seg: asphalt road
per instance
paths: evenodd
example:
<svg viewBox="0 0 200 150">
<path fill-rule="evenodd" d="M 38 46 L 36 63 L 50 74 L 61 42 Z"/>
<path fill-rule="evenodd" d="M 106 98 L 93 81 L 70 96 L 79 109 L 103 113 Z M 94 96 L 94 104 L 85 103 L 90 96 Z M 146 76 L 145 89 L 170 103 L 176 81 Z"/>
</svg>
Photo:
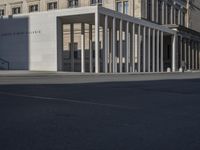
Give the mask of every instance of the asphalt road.
<svg viewBox="0 0 200 150">
<path fill-rule="evenodd" d="M 153 81 L 131 80 L 123 81 L 121 76 L 119 82 L 101 82 L 85 83 L 80 82 L 72 83 L 60 83 L 64 77 L 56 77 L 57 85 L 53 77 L 24 77 L 0 77 L 0 81 L 8 81 L 1 83 L 0 88 L 0 150 L 200 150 L 200 79 L 193 75 L 192 79 L 184 79 L 181 75 L 179 80 L 175 74 L 174 79 L 170 74 L 170 79 L 166 79 Z M 47 78 L 54 80 L 54 84 L 47 84 Z M 98 76 L 91 76 L 91 80 L 98 80 Z M 23 84 L 18 83 L 20 78 L 24 79 Z M 28 83 L 35 80 L 39 81 L 34 83 Z M 69 75 L 67 80 L 71 81 Z M 189 73 L 185 78 L 189 78 Z M 41 84 L 37 83 L 41 80 Z"/>
</svg>

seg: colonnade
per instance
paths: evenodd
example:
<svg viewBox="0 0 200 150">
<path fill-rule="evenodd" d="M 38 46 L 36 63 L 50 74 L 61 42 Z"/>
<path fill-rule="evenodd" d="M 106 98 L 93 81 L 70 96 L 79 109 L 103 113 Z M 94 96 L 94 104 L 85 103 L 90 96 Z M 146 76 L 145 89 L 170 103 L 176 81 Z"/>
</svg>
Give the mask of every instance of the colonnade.
<svg viewBox="0 0 200 150">
<path fill-rule="evenodd" d="M 178 36 L 179 38 L 179 67 L 181 67 L 181 63 L 184 62 L 185 62 L 186 68 L 188 70 L 200 70 L 200 41 L 198 41 L 198 40 L 185 37 L 184 37 L 180 35 Z"/>
<path fill-rule="evenodd" d="M 177 3 L 173 1 L 171 2 L 164 0 L 151 0 L 151 7 L 152 5 L 151 12 L 151 16 L 152 14 L 151 20 L 157 22 L 158 22 L 162 24 L 174 24 L 185 25 L 186 9 L 184 5 L 185 4 L 180 5 L 176 4 Z M 161 18 L 160 22 L 159 22 L 159 18 Z"/>
<path fill-rule="evenodd" d="M 95 16 L 95 24 L 89 24 L 89 40 L 87 41 L 85 39 L 85 24 L 87 23 L 82 23 L 81 28 L 81 71 L 82 73 L 86 72 L 85 66 L 86 68 L 85 48 L 86 42 L 90 42 L 89 43 L 89 72 L 101 73 L 119 73 L 142 72 L 164 72 L 164 64 L 163 55 L 164 51 L 163 44 L 164 36 L 165 32 L 153 26 L 149 26 L 148 24 L 141 23 L 137 21 L 129 21 L 122 18 L 97 13 Z M 73 24 L 71 24 L 71 43 L 75 42 L 74 41 L 73 37 Z M 71 68 L 74 68 L 74 61 L 72 56 L 71 59 Z M 93 49 L 92 44 L 95 40 L 95 50 Z M 103 46 L 102 49 L 100 44 L 102 42 L 103 42 Z M 101 52 L 101 57 L 99 56 Z M 100 42 L 100 39 L 103 40 Z M 102 34 L 99 32 L 103 32 Z M 100 38 L 100 34 L 102 37 Z"/>
</svg>

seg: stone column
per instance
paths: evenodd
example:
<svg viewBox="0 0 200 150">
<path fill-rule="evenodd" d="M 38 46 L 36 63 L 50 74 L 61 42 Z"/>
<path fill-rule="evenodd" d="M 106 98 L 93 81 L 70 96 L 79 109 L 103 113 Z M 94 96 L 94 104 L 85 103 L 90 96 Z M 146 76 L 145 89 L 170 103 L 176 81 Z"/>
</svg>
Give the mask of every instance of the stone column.
<svg viewBox="0 0 200 150">
<path fill-rule="evenodd" d="M 200 71 L 200 44 L 198 40 L 198 68 Z"/>
<path fill-rule="evenodd" d="M 95 73 L 99 73 L 99 67 L 100 69 L 99 64 L 100 66 L 99 57 L 99 15 L 97 11 L 95 14 Z"/>
<path fill-rule="evenodd" d="M 159 13 L 159 9 L 158 2 L 159 4 L 158 0 L 156 0 L 156 21 L 158 24 L 159 16 L 158 18 Z"/>
<path fill-rule="evenodd" d="M 148 28 L 148 72 L 151 72 L 151 28 Z"/>
<path fill-rule="evenodd" d="M 195 52 L 194 54 L 194 47 L 195 49 L 194 45 L 194 41 L 192 41 L 192 59 L 191 57 L 192 63 L 192 70 L 196 69 L 195 68 L 194 64 L 195 60 L 194 57 L 195 59 L 195 54 L 194 56 Z"/>
<path fill-rule="evenodd" d="M 71 71 L 74 72 L 74 24 L 70 24 L 70 44 L 71 48 L 70 46 L 71 54 L 70 52 L 71 56 Z"/>
<path fill-rule="evenodd" d="M 161 32 L 161 40 L 160 45 L 161 43 L 161 49 L 160 47 L 161 51 L 160 58 L 161 65 L 160 63 L 161 67 L 161 69 L 160 67 L 162 73 L 164 70 L 164 66 L 163 53 L 163 35 L 164 37 L 163 32 Z"/>
<path fill-rule="evenodd" d="M 173 23 L 174 20 L 173 19 L 173 14 L 174 16 L 173 11 L 173 6 L 171 4 L 171 10 L 170 15 L 171 13 L 170 22 L 172 25 Z"/>
<path fill-rule="evenodd" d="M 152 71 L 155 72 L 155 29 L 153 29 L 153 33 L 152 42 Z"/>
<path fill-rule="evenodd" d="M 191 70 L 191 42 L 192 41 L 188 40 L 188 69 Z"/>
<path fill-rule="evenodd" d="M 130 55 L 129 50 L 130 52 L 129 48 L 130 50 L 129 42 L 130 44 L 129 39 L 129 22 L 127 22 L 126 25 L 126 50 L 125 63 L 125 72 L 129 72 L 129 53 Z"/>
<path fill-rule="evenodd" d="M 155 21 L 155 0 L 152 0 L 152 21 Z"/>
<path fill-rule="evenodd" d="M 122 66 L 123 68 L 122 62 L 123 64 L 122 60 L 123 62 L 123 55 L 122 57 L 123 52 L 122 54 L 123 46 L 123 21 L 124 20 L 120 19 L 120 27 L 119 36 L 120 34 L 119 41 L 119 48 L 120 46 L 119 55 L 119 71 L 121 74 L 123 70 L 121 69 L 123 69 Z"/>
<path fill-rule="evenodd" d="M 195 65 L 195 69 L 198 70 L 198 40 L 195 44 L 195 57 L 196 55 L 195 61 L 196 59 Z"/>
<path fill-rule="evenodd" d="M 83 22 L 81 25 L 81 72 L 84 73 L 85 71 L 85 25 Z"/>
<path fill-rule="evenodd" d="M 182 36 L 180 36 L 180 44 L 179 42 L 180 46 L 179 45 L 180 49 L 179 52 L 180 50 L 180 59 L 179 64 L 180 62 L 180 67 L 183 67 L 181 66 L 182 64 L 183 53 L 182 42 Z"/>
<path fill-rule="evenodd" d="M 90 69 L 90 73 L 94 72 L 93 71 L 93 53 L 92 40 L 92 26 L 90 23 L 89 28 L 89 51 L 90 55 L 89 53 L 89 58 L 90 64 L 89 62 L 90 66 L 90 68 L 89 66 Z"/>
<path fill-rule="evenodd" d="M 156 69 L 158 73 L 160 70 L 160 58 L 159 60 L 160 56 L 160 32 L 161 31 L 157 30 L 157 66 L 156 64 L 157 68 L 158 69 Z"/>
<path fill-rule="evenodd" d="M 109 45 L 108 43 L 109 47 L 108 45 L 109 49 L 109 72 L 112 73 L 113 72 L 112 63 L 113 63 L 112 60 L 113 60 L 112 55 L 113 51 L 112 53 L 112 35 L 113 35 L 112 31 L 113 33 L 112 26 L 109 30 Z"/>
<path fill-rule="evenodd" d="M 132 71 L 135 72 L 135 24 L 133 24 L 132 29 L 132 57 L 131 61 L 132 63 L 131 62 L 132 66 Z"/>
<path fill-rule="evenodd" d="M 165 24 L 168 24 L 168 4 L 166 2 L 165 7 Z"/>
<path fill-rule="evenodd" d="M 163 0 L 162 2 L 162 24 L 165 24 L 165 14 L 164 16 L 165 12 L 165 4 Z"/>
<path fill-rule="evenodd" d="M 113 18 L 112 26 L 113 30 L 112 28 L 113 32 L 112 37 L 112 53 L 113 51 L 112 55 L 113 53 L 112 57 L 113 61 L 112 59 L 113 64 L 112 62 L 113 68 L 113 73 L 116 73 L 117 72 L 117 68 L 116 55 L 116 18 Z"/>
<path fill-rule="evenodd" d="M 186 66 L 186 70 L 188 68 L 187 65 L 188 64 L 187 59 L 188 55 L 187 57 L 187 42 L 185 38 L 184 40 L 184 59 Z"/>
<path fill-rule="evenodd" d="M 172 71 L 175 72 L 176 70 L 176 56 L 177 44 L 178 40 L 176 39 L 178 39 L 176 33 L 173 37 L 172 46 L 173 44 L 172 53 Z"/>
<path fill-rule="evenodd" d="M 179 8 L 178 13 L 178 25 L 181 25 L 181 10 Z M 176 16 L 175 18 L 177 19 Z"/>
<path fill-rule="evenodd" d="M 146 72 L 146 28 L 144 25 L 143 30 L 143 72 Z"/>
<path fill-rule="evenodd" d="M 137 49 L 138 47 L 137 54 L 137 58 L 138 68 L 138 72 L 141 72 L 141 34 L 140 36 L 141 32 L 141 27 L 142 26 L 138 25 L 138 44 Z"/>
<path fill-rule="evenodd" d="M 104 72 L 107 73 L 108 71 L 108 48 L 109 50 L 108 43 L 108 17 L 106 14 L 105 18 L 104 27 L 104 64 L 103 62 L 104 66 Z"/>
</svg>

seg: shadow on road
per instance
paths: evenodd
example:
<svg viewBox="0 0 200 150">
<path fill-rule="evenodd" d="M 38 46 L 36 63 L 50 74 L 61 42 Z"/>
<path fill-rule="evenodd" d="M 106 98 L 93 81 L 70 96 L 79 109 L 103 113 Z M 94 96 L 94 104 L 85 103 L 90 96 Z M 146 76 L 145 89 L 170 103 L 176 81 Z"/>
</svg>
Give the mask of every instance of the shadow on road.
<svg viewBox="0 0 200 150">
<path fill-rule="evenodd" d="M 16 85 L 0 85 L 0 149 L 5 150 L 19 150 L 26 149 L 41 150 L 49 149 L 56 150 L 107 150 L 161 150 L 195 150 L 200 148 L 200 132 L 199 128 L 200 124 L 200 79 L 193 79 L 189 80 L 173 80 L 151 81 L 127 82 L 91 83 L 77 84 L 54 84 L 46 85 L 42 84 Z"/>
</svg>

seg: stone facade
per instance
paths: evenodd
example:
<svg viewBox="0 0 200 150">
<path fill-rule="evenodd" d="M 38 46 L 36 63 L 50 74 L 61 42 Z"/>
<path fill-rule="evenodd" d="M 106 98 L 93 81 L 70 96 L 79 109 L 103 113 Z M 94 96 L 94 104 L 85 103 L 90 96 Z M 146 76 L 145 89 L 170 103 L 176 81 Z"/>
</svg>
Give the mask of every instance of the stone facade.
<svg viewBox="0 0 200 150">
<path fill-rule="evenodd" d="M 132 72 L 161 72 L 165 71 L 169 68 L 173 71 L 177 71 L 182 65 L 183 60 L 187 65 L 188 70 L 195 70 L 200 68 L 200 49 L 199 45 L 200 39 L 198 19 L 199 13 L 199 2 L 186 0 L 100 0 L 94 5 L 91 0 L 10 0 L 2 0 L 0 3 L 0 15 L 6 16 L 1 21 L 8 21 L 5 18 L 16 20 L 20 16 L 29 16 L 30 28 L 40 28 L 40 21 L 48 19 L 48 33 L 44 24 L 42 29 L 49 37 L 45 39 L 45 35 L 37 35 L 41 38 L 35 39 L 29 43 L 31 48 L 27 45 L 22 49 L 31 51 L 33 60 L 29 67 L 33 70 L 51 70 L 85 72 L 109 72 L 130 72 L 132 69 Z M 19 65 L 10 57 L 13 52 L 5 49 L 13 49 L 17 41 L 13 39 L 14 44 L 7 46 L 8 38 L 4 36 L 5 32 L 1 32 L 3 37 L 0 46 L 3 45 L 4 52 L 0 52 L 3 56 L 9 54 L 9 60 L 15 65 Z M 59 38 L 59 44 L 61 41 L 63 45 L 59 45 L 59 51 L 62 55 L 59 60 L 63 62 L 59 64 L 59 70 L 57 67 L 55 54 L 57 38 Z M 60 33 L 58 37 L 56 28 L 56 17 L 62 18 L 60 22 L 62 28 L 59 28 Z M 8 33 L 12 28 L 11 20 L 8 25 L 0 24 L 0 26 L 7 29 Z M 76 11 L 80 11 L 84 10 L 85 14 L 82 18 L 76 15 Z M 85 18 L 88 8 L 88 11 L 95 9 L 95 13 Z M 11 68 L 27 69 L 28 64 L 24 67 L 21 62 L 21 66 Z M 27 34 L 26 40 L 32 40 L 32 35 Z M 66 13 L 66 17 L 58 17 L 61 13 Z M 39 42 L 45 49 L 38 46 L 38 39 L 42 39 Z M 54 47 L 50 47 L 53 40 Z M 49 66 L 53 57 L 53 64 Z M 20 45 L 24 46 L 22 40 Z M 44 56 L 47 60 L 43 62 Z M 72 16 L 68 16 L 68 11 Z M 105 32 L 105 26 L 107 26 L 107 30 Z M 109 65 L 110 69 L 105 69 Z M 102 14 L 98 12 L 102 10 Z M 51 28 L 51 20 L 53 25 Z M 105 47 L 105 46 L 107 46 L 107 53 Z M 23 56 L 23 52 L 19 54 Z M 27 23 L 27 30 L 29 28 Z M 115 29 L 116 33 L 112 31 Z M 95 15 L 98 14 L 99 18 Z M 13 20 L 13 26 L 15 24 Z M 28 59 L 25 61 L 28 63 Z M 54 11 L 56 9 L 59 11 Z M 48 60 L 48 55 L 50 56 Z"/>
<path fill-rule="evenodd" d="M 200 31 L 200 24 L 196 21 L 198 18 L 200 14 L 200 1 L 196 0 L 161 0 L 103 0 L 102 2 L 102 6 L 109 9 L 116 10 L 117 4 L 115 3 L 122 1 L 122 2 L 127 1 L 128 3 L 128 15 L 133 16 L 137 18 L 141 18 L 158 23 L 163 24 L 176 24 L 176 23 L 180 24 L 197 31 Z M 13 8 L 17 7 L 21 8 L 19 13 L 29 13 L 30 11 L 30 6 L 34 5 L 38 5 L 37 11 L 47 11 L 48 9 L 48 3 L 56 2 L 57 4 L 56 9 L 65 9 L 69 8 L 69 0 L 1 0 L 0 3 L 0 10 L 4 11 L 3 15 L 12 15 L 13 13 Z M 88 6 L 92 5 L 90 0 L 78 0 L 78 4 L 74 7 L 81 7 Z M 176 21 L 180 16 L 180 22 Z M 151 10 L 151 17 L 149 18 L 148 16 L 150 13 Z M 167 17 L 169 19 L 170 17 L 170 21 L 167 21 Z M 185 15 L 184 20 L 183 18 L 183 14 Z M 170 13 L 167 11 L 170 10 Z M 170 16 L 166 16 L 169 14 Z"/>
</svg>

